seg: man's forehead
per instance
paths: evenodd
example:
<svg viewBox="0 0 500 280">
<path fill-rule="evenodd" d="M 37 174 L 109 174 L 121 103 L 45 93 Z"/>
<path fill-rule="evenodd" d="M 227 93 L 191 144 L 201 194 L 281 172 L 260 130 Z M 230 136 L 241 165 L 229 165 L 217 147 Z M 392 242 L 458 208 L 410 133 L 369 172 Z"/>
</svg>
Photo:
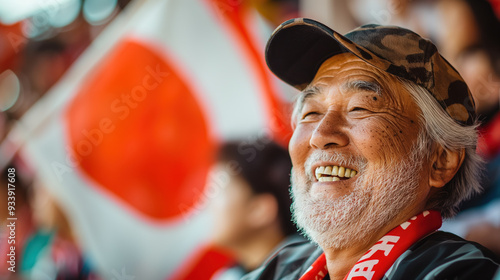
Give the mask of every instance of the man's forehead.
<svg viewBox="0 0 500 280">
<path fill-rule="evenodd" d="M 316 73 L 315 76 L 310 85 L 314 85 L 323 84 L 327 85 L 337 78 L 342 80 L 351 79 L 353 75 L 365 76 L 365 79 L 380 80 L 386 79 L 389 77 L 386 73 L 379 70 L 373 66 L 354 55 L 349 53 L 345 53 L 332 56 L 323 62 Z"/>
<path fill-rule="evenodd" d="M 377 96 L 384 97 L 391 99 L 397 99 L 404 98 L 402 90 L 395 90 L 395 86 L 400 83 L 398 79 L 386 73 L 379 70 L 352 54 L 348 53 L 334 55 L 328 59 L 322 64 L 313 80 L 300 94 L 297 99 L 295 109 L 300 111 L 308 100 L 323 96 L 332 91 L 337 91 L 349 94 L 364 93 L 368 92 Z"/>
<path fill-rule="evenodd" d="M 355 90 L 371 91 L 380 96 L 390 88 L 399 83 L 398 79 L 378 69 L 350 53 L 342 53 L 331 57 L 324 61 L 318 70 L 313 80 L 301 93 L 299 100 L 303 100 L 312 97 L 329 90 L 333 87 L 337 88 L 344 92 Z"/>
</svg>

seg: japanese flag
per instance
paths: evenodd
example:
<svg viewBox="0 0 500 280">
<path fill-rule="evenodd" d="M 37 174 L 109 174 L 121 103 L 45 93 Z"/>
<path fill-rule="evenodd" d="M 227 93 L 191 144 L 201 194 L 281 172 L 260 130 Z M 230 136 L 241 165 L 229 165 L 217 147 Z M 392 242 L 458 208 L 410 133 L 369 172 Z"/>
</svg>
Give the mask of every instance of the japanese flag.
<svg viewBox="0 0 500 280">
<path fill-rule="evenodd" d="M 211 217 L 205 207 L 209 200 L 206 190 L 207 176 L 218 144 L 227 139 L 268 135 L 285 144 L 289 135 L 287 105 L 277 93 L 278 83 L 266 69 L 263 57 L 264 46 L 270 30 L 254 12 L 237 0 L 149 0 L 133 2 L 95 41 L 51 91 L 27 113 L 9 138 L 25 143 L 22 153 L 29 159 L 67 214 L 83 248 L 101 275 L 107 279 L 206 279 L 226 260 L 207 248 L 211 227 Z"/>
</svg>

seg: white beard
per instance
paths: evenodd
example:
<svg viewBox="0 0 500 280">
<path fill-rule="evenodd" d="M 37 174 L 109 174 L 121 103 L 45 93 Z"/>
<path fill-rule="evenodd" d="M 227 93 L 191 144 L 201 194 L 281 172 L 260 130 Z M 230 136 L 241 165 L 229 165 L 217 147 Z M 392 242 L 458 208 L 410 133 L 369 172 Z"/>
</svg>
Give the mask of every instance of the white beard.
<svg viewBox="0 0 500 280">
<path fill-rule="evenodd" d="M 292 169 L 292 194 L 293 200 L 292 209 L 293 219 L 303 234 L 323 248 L 341 249 L 354 245 L 360 245 L 368 242 L 372 234 L 394 219 L 400 212 L 412 202 L 419 185 L 418 175 L 422 164 L 422 154 L 415 149 L 413 153 L 400 161 L 375 170 L 368 170 L 365 159 L 349 157 L 346 161 L 346 155 L 336 154 L 327 157 L 316 154 L 311 155 L 305 165 L 305 170 L 309 170 L 312 163 L 319 160 L 339 162 L 340 165 L 350 165 L 359 168 L 357 181 L 349 194 L 339 197 L 326 196 L 320 197 L 312 197 L 310 191 L 313 180 L 313 174 L 299 175 L 296 169 Z"/>
</svg>

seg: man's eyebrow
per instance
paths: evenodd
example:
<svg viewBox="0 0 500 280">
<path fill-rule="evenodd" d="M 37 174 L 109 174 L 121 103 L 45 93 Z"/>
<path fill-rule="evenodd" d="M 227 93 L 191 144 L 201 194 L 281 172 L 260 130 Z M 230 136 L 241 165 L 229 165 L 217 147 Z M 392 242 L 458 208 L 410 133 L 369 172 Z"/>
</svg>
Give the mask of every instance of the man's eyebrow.
<svg viewBox="0 0 500 280">
<path fill-rule="evenodd" d="M 342 89 L 345 91 L 351 91 L 355 90 L 360 91 L 370 91 L 375 93 L 380 96 L 382 96 L 382 88 L 378 83 L 370 81 L 362 80 L 352 80 L 347 82 L 342 85 Z"/>
<path fill-rule="evenodd" d="M 295 108 L 297 108 L 295 110 L 296 112 L 300 112 L 302 109 L 304 104 L 307 100 L 308 99 L 313 97 L 314 96 L 319 94 L 320 93 L 320 89 L 318 87 L 314 86 L 309 86 L 301 92 L 297 100 Z"/>
</svg>

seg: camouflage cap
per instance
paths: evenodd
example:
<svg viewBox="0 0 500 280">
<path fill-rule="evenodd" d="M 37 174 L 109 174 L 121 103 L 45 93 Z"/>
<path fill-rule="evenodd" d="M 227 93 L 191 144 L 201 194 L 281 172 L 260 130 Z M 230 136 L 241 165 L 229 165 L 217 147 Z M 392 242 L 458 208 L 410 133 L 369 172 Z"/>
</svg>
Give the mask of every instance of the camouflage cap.
<svg viewBox="0 0 500 280">
<path fill-rule="evenodd" d="M 423 87 L 433 96 L 447 113 L 457 122 L 462 125 L 472 125 L 475 120 L 474 101 L 466 84 L 459 74 L 439 53 L 435 45 L 430 41 L 407 29 L 395 26 L 365 25 L 350 32 L 343 36 L 324 25 L 314 20 L 303 18 L 295 18 L 282 23 L 273 33 L 266 46 L 266 62 L 271 71 L 281 79 L 299 90 L 303 90 L 313 79 L 317 71 L 323 62 L 336 54 L 350 52 L 374 67 L 401 78 L 405 79 Z"/>
</svg>

